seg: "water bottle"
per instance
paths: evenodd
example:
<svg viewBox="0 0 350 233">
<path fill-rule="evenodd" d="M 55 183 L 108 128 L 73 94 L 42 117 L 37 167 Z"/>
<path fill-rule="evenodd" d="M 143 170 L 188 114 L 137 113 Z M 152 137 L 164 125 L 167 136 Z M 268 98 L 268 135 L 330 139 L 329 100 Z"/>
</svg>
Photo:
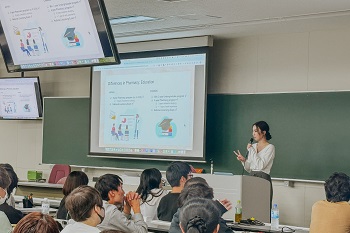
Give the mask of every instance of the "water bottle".
<svg viewBox="0 0 350 233">
<path fill-rule="evenodd" d="M 41 212 L 44 214 L 49 214 L 50 204 L 49 200 L 47 198 L 43 198 L 45 199 L 42 201 L 42 207 L 41 205 L 42 209 Z"/>
<path fill-rule="evenodd" d="M 241 202 L 242 201 L 238 200 L 236 205 L 235 208 L 235 222 L 238 223 L 241 221 L 242 217 L 242 207 Z"/>
<path fill-rule="evenodd" d="M 273 229 L 277 230 L 279 227 L 279 210 L 277 204 L 274 204 L 272 209 L 271 212 L 271 229 Z"/>
</svg>

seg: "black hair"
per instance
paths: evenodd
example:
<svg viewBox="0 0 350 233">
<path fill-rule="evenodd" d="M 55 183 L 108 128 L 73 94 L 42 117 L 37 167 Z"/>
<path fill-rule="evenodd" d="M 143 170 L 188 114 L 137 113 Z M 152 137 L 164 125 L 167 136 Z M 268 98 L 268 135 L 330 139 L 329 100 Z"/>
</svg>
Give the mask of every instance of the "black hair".
<svg viewBox="0 0 350 233">
<path fill-rule="evenodd" d="M 65 196 L 69 195 L 74 189 L 82 185 L 87 185 L 89 181 L 88 177 L 84 172 L 80 171 L 74 171 L 70 173 L 66 179 L 65 183 L 64 183 L 62 191 Z"/>
<path fill-rule="evenodd" d="M 113 174 L 106 174 L 99 177 L 95 185 L 95 187 L 100 193 L 103 200 L 108 201 L 109 201 L 109 199 L 108 195 L 109 191 L 114 190 L 118 191 L 118 187 L 120 187 L 121 186 L 123 182 L 121 178 L 117 175 Z"/>
<path fill-rule="evenodd" d="M 154 168 L 149 168 L 151 169 L 145 169 L 142 173 L 140 177 L 140 184 L 137 189 L 136 192 L 140 195 L 143 202 L 146 202 L 147 198 L 149 194 L 153 197 L 157 197 L 161 195 L 163 191 L 164 190 L 161 190 L 157 193 L 152 193 L 151 190 L 157 188 L 159 188 L 161 181 L 162 176 L 160 171 L 158 169 Z"/>
<path fill-rule="evenodd" d="M 344 201 L 348 202 L 350 199 L 350 180 L 349 176 L 344 173 L 340 172 L 335 172 L 326 180 L 324 185 L 327 201 L 332 202 L 339 202 Z"/>
<path fill-rule="evenodd" d="M 269 131 L 270 129 L 268 124 L 264 121 L 259 121 L 253 124 L 253 126 L 255 126 L 261 130 L 261 132 L 265 131 L 267 133 L 265 134 L 266 140 L 270 140 L 272 137 Z"/>
<path fill-rule="evenodd" d="M 11 183 L 11 179 L 9 175 L 8 176 L 8 172 L 4 168 L 0 167 L 0 187 L 6 190 L 7 190 L 7 189 Z"/>
<path fill-rule="evenodd" d="M 220 217 L 220 212 L 217 208 L 213 200 L 201 198 L 195 198 L 197 199 L 192 199 L 185 203 L 183 207 L 180 209 L 180 213 L 179 218 L 181 227 L 185 233 L 212 233 L 217 227 L 219 223 Z"/>
<path fill-rule="evenodd" d="M 204 183 L 195 183 L 184 187 L 184 188 L 180 194 L 178 200 L 178 205 L 179 207 L 183 206 L 185 202 L 193 198 L 198 198 L 213 199 L 214 197 L 213 189 L 211 187 Z"/>
<path fill-rule="evenodd" d="M 199 183 L 206 184 L 208 187 L 209 185 L 205 179 L 201 177 L 194 177 L 186 181 L 185 186 L 184 184 L 184 188 L 191 185 Z"/>
<path fill-rule="evenodd" d="M 181 177 L 185 177 L 187 180 L 187 175 L 191 172 L 191 168 L 190 167 L 187 163 L 179 161 L 174 161 L 176 162 L 172 162 L 166 171 L 166 176 L 168 183 L 172 186 L 170 187 L 175 187 L 180 186 L 180 181 Z"/>
<path fill-rule="evenodd" d="M 7 190 L 8 195 L 10 195 L 13 191 L 18 185 L 18 177 L 13 168 L 10 164 L 6 163 L 4 164 L 0 164 L 0 167 L 4 168 L 7 172 L 11 180 L 11 182 Z"/>
</svg>

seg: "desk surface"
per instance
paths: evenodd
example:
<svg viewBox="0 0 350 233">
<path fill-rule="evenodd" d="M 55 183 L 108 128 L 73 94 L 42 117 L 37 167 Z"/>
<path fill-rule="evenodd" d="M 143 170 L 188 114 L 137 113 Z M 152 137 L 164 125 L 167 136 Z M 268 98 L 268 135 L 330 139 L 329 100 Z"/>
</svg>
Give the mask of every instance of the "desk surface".
<svg viewBox="0 0 350 233">
<path fill-rule="evenodd" d="M 282 231 L 282 227 L 288 227 L 295 230 L 295 233 L 308 233 L 309 229 L 308 228 L 304 228 L 291 226 L 287 226 L 281 225 L 279 229 L 280 230 L 272 230 L 269 224 L 267 224 L 264 226 L 246 225 L 242 224 L 228 223 L 227 225 L 232 229 L 236 231 L 240 231 L 259 232 L 275 233 L 279 233 Z M 170 226 L 170 222 L 167 222 L 158 220 L 154 220 L 150 222 L 147 222 L 149 232 L 166 233 L 169 231 Z"/>
<path fill-rule="evenodd" d="M 282 227 L 287 227 L 291 229 L 295 230 L 294 233 L 308 233 L 310 229 L 304 228 L 291 226 L 287 226 L 281 225 L 278 230 L 271 229 L 270 225 L 268 224 L 264 225 L 266 226 L 249 225 L 243 224 L 229 223 L 231 224 L 227 224 L 230 228 L 236 231 L 244 231 L 259 232 L 274 233 L 278 233 L 282 232 Z M 291 231 L 284 231 L 287 232 L 293 232 Z"/>
<path fill-rule="evenodd" d="M 51 207 L 55 207 L 58 208 L 62 199 L 63 198 L 55 198 L 57 199 L 48 198 Z M 44 199 L 45 198 L 35 198 L 34 196 L 33 200 L 33 204 L 36 206 L 41 206 L 41 204 Z M 22 203 L 23 197 L 24 196 L 14 195 L 15 202 L 18 203 Z"/>
<path fill-rule="evenodd" d="M 32 182 L 26 182 L 20 181 L 19 183 L 18 181 L 18 186 L 24 186 L 37 187 L 50 188 L 61 189 L 63 188 L 63 184 L 54 184 L 48 183 Z"/>
</svg>

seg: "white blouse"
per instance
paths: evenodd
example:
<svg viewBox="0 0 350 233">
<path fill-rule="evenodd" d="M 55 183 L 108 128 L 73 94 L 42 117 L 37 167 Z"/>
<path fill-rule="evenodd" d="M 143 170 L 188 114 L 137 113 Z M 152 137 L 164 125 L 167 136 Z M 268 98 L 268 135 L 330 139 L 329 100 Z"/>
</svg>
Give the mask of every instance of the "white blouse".
<svg viewBox="0 0 350 233">
<path fill-rule="evenodd" d="M 256 171 L 261 171 L 267 174 L 270 174 L 270 171 L 272 167 L 274 158 L 275 156 L 275 149 L 274 145 L 270 144 L 269 144 L 263 149 L 258 153 L 257 152 L 257 143 L 255 143 L 249 148 L 248 159 L 244 162 L 242 162 L 244 168 L 247 172 Z"/>
</svg>

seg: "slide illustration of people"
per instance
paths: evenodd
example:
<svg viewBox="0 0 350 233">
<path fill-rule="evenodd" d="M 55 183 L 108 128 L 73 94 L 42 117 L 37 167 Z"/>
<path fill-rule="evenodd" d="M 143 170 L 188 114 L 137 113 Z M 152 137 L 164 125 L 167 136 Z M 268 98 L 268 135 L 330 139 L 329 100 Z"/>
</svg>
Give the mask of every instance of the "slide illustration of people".
<svg viewBox="0 0 350 233">
<path fill-rule="evenodd" d="M 118 132 L 117 133 L 119 138 L 117 139 L 120 140 L 118 139 L 123 140 L 123 135 L 122 131 L 121 127 L 122 129 L 122 124 L 120 124 L 118 128 Z"/>
<path fill-rule="evenodd" d="M 26 52 L 27 56 L 31 56 L 31 55 L 28 49 L 26 49 L 24 44 L 21 38 L 20 40 L 20 47 L 23 52 Z"/>
<path fill-rule="evenodd" d="M 118 134 L 116 132 L 115 123 L 113 123 L 111 131 L 112 139 L 115 138 L 117 140 L 119 140 Z"/>
<path fill-rule="evenodd" d="M 135 126 L 134 135 L 134 139 L 138 139 L 139 131 L 139 123 L 140 121 L 139 114 L 136 114 L 135 121 Z"/>
<path fill-rule="evenodd" d="M 129 132 L 128 125 L 126 125 L 124 139 L 126 141 L 130 140 L 129 139 Z"/>
</svg>

